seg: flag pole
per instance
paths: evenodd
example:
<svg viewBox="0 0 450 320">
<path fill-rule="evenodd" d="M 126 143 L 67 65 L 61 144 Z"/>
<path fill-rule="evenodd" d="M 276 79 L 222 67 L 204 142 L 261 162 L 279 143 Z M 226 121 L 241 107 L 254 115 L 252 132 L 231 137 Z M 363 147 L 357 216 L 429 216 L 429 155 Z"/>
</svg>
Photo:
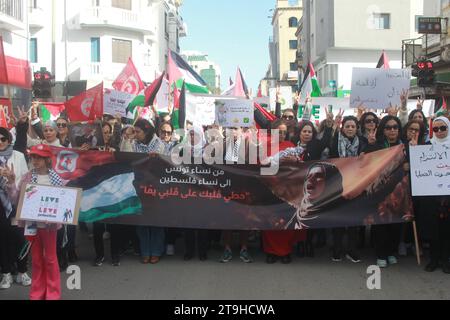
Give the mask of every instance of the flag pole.
<svg viewBox="0 0 450 320">
<path fill-rule="evenodd" d="M 418 265 L 419 266 L 421 266 L 421 262 L 420 251 L 419 243 L 417 229 L 416 221 L 413 221 L 413 228 L 415 240 L 416 254 Z"/>
</svg>

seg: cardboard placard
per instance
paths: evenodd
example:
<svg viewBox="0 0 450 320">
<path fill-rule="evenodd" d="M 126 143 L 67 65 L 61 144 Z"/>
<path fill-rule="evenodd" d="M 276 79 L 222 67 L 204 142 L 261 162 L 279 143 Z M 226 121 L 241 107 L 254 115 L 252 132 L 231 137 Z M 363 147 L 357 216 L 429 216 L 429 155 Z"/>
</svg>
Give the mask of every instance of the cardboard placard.
<svg viewBox="0 0 450 320">
<path fill-rule="evenodd" d="M 78 225 L 78 221 L 80 209 L 82 193 L 82 189 L 76 188 L 57 187 L 34 184 L 27 184 L 21 189 L 19 204 L 17 212 L 17 219 L 24 221 L 71 225 Z"/>
<path fill-rule="evenodd" d="M 126 117 L 126 110 L 128 106 L 137 96 L 127 93 L 114 90 L 108 90 L 105 90 L 104 99 L 104 113 L 109 114 L 115 116 L 119 113 L 122 117 Z"/>
<path fill-rule="evenodd" d="M 354 68 L 353 71 L 350 104 L 350 108 L 357 108 L 361 105 L 370 109 L 388 109 L 392 103 L 392 106 L 401 106 L 401 93 L 410 89 L 411 73 L 410 69 L 388 69 Z"/>
<path fill-rule="evenodd" d="M 252 100 L 245 99 L 227 100 L 222 100 L 218 99 L 216 102 L 216 124 L 225 128 L 241 127 L 246 128 L 254 126 L 254 104 Z"/>
<path fill-rule="evenodd" d="M 424 146 L 410 147 L 410 167 L 411 173 L 412 195 L 415 196 L 446 196 L 450 195 L 450 145 L 428 145 Z"/>
</svg>

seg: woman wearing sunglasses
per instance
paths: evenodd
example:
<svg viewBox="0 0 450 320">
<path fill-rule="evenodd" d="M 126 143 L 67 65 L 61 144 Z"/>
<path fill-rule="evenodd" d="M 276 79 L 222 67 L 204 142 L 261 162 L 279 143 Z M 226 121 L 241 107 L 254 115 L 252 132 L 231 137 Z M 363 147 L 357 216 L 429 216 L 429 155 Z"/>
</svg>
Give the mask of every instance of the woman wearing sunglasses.
<svg viewBox="0 0 450 320">
<path fill-rule="evenodd" d="M 393 265 L 398 263 L 395 253 L 397 252 L 400 240 L 402 226 L 399 224 L 392 224 L 388 225 L 377 225 L 372 227 L 376 254 L 377 256 L 377 265 L 382 268 L 386 268 L 388 265 Z M 373 134 L 369 135 L 369 144 L 366 149 L 366 153 L 372 152 L 393 147 L 402 144 L 401 136 L 402 130 L 400 119 L 390 115 L 383 118 L 380 123 L 375 135 L 376 138 L 373 142 Z"/>
<path fill-rule="evenodd" d="M 429 236 L 428 239 L 430 242 L 430 261 L 425 270 L 428 272 L 434 272 L 440 265 L 444 273 L 450 274 L 450 264 L 449 260 L 450 256 L 450 208 L 449 197 L 434 197 L 428 199 L 426 214 L 419 216 L 422 217 L 427 218 L 424 222 L 419 224 L 422 235 Z M 445 145 L 450 146 L 450 137 L 449 133 L 450 127 L 450 121 L 445 117 L 438 117 L 433 122 L 433 137 L 431 140 L 431 144 L 436 146 L 441 145 Z"/>
<path fill-rule="evenodd" d="M 63 117 L 59 117 L 56 122 L 57 130 L 57 134 L 60 141 L 60 143 L 63 147 L 70 148 L 71 146 L 70 139 L 69 141 L 68 134 L 69 133 L 68 126 L 68 120 Z"/>
</svg>

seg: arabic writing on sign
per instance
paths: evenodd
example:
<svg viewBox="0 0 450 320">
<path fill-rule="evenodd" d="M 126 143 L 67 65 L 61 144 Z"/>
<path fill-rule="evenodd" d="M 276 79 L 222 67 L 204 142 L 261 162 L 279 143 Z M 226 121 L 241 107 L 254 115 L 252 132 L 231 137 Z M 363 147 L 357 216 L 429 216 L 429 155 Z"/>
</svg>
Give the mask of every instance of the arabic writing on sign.
<svg viewBox="0 0 450 320">
<path fill-rule="evenodd" d="M 178 173 L 180 173 L 184 175 L 211 175 L 211 174 L 215 177 L 217 177 L 225 175 L 225 172 L 222 170 L 211 170 L 210 168 L 206 169 L 199 169 L 198 167 L 192 168 L 187 167 L 183 167 L 179 166 L 181 167 L 175 167 L 167 168 L 166 171 L 167 174 Z"/>
<path fill-rule="evenodd" d="M 178 187 L 168 189 L 163 191 L 153 187 L 154 186 L 140 186 L 140 188 L 147 196 L 157 197 L 161 200 L 172 198 L 180 198 L 185 200 L 190 199 L 197 199 L 218 200 L 222 199 L 226 203 L 233 201 L 244 201 L 250 196 L 250 192 L 238 193 L 233 192 L 229 195 L 223 195 L 221 191 L 219 190 L 210 191 L 206 190 L 202 191 L 193 191 L 191 187 L 186 193 L 180 191 Z"/>
<path fill-rule="evenodd" d="M 370 78 L 372 79 L 367 78 L 363 80 L 358 80 L 356 83 L 357 86 L 362 87 L 370 87 L 371 89 L 375 89 L 377 86 L 377 78 Z"/>
<path fill-rule="evenodd" d="M 420 162 L 423 163 L 434 160 L 448 160 L 448 155 L 446 151 L 442 152 L 432 151 L 428 152 L 422 152 L 422 154 L 420 158 Z"/>
</svg>

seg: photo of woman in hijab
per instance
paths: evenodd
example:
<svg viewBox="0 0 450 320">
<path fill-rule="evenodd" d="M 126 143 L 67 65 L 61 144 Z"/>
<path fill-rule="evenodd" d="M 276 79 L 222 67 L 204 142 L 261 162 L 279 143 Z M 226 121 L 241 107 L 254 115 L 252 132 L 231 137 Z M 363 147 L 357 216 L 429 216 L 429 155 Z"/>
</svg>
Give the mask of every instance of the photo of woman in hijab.
<svg viewBox="0 0 450 320">
<path fill-rule="evenodd" d="M 301 230 L 309 227 L 307 222 L 317 219 L 321 210 L 325 209 L 331 205 L 335 205 L 342 200 L 343 186 L 343 176 L 335 165 L 330 163 L 321 162 L 314 164 L 309 168 L 304 182 L 303 191 L 303 199 L 295 214 L 288 223 L 284 229 L 292 229 Z"/>
</svg>

